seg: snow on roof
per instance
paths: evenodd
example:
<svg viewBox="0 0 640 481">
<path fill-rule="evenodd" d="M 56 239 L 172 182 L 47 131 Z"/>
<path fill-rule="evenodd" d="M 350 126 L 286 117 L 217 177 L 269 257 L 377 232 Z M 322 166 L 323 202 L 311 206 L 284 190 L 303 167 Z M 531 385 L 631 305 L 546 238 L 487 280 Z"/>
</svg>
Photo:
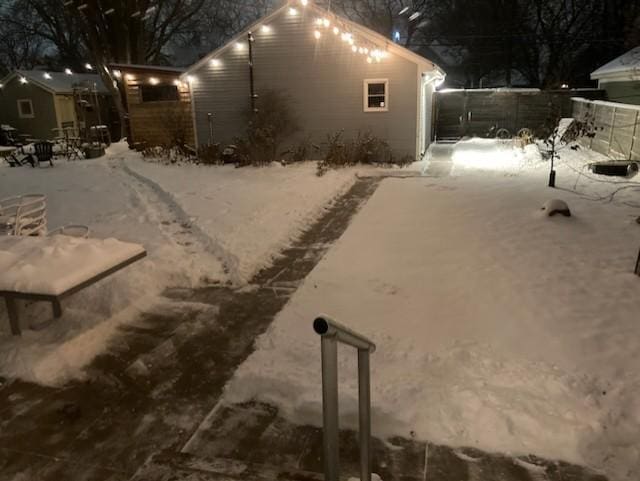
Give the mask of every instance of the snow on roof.
<svg viewBox="0 0 640 481">
<path fill-rule="evenodd" d="M 635 73 L 640 75 L 640 45 L 604 65 L 591 73 L 591 79 L 597 79 L 615 74 L 628 73 Z"/>
<path fill-rule="evenodd" d="M 4 83 L 15 76 L 25 77 L 29 81 L 55 94 L 72 94 L 74 87 L 92 87 L 97 86 L 98 93 L 108 94 L 109 92 L 98 74 L 75 73 L 69 74 L 61 72 L 49 72 L 38 70 L 17 70 L 9 75 Z"/>
</svg>

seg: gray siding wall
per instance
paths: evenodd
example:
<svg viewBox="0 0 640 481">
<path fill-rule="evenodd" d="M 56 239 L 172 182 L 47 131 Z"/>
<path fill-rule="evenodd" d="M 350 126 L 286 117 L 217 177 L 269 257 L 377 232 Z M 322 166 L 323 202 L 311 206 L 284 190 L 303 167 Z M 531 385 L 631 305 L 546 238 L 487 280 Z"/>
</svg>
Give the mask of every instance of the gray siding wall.
<svg viewBox="0 0 640 481">
<path fill-rule="evenodd" d="M 397 155 L 416 155 L 416 134 L 418 99 L 418 67 L 415 63 L 393 54 L 378 63 L 367 64 L 365 56 L 353 53 L 348 44 L 332 33 L 331 29 L 319 28 L 322 33 L 320 41 L 314 38 L 316 14 L 299 9 L 298 15 L 292 17 L 286 9 L 270 21 L 271 32 L 265 33 L 258 28 L 254 33 L 254 67 L 255 89 L 258 95 L 266 90 L 280 90 L 288 96 L 301 128 L 290 143 L 307 136 L 323 148 L 326 144 L 327 134 L 343 129 L 345 137 L 355 137 L 359 131 L 369 130 L 375 135 L 386 140 Z M 250 96 L 247 40 L 243 37 L 244 50 L 238 50 L 233 46 L 222 53 L 219 66 L 206 64 L 193 73 L 192 90 L 198 141 L 201 145 L 209 142 L 208 111 L 214 114 L 214 142 L 229 143 L 235 135 L 243 135 L 246 129 L 246 113 L 249 107 Z M 363 91 L 364 79 L 389 79 L 389 112 L 364 112 Z"/>
<path fill-rule="evenodd" d="M 607 99 L 611 101 L 624 103 L 640 105 L 640 81 L 628 81 L 626 82 L 603 82 L 599 85 L 607 92 Z"/>
<path fill-rule="evenodd" d="M 11 125 L 22 133 L 27 134 L 39 139 L 50 139 L 55 136 L 52 130 L 57 127 L 57 121 L 54 102 L 54 96 L 50 93 L 30 83 L 22 85 L 15 77 L 0 90 L 0 122 Z M 23 119 L 19 117 L 17 102 L 20 99 L 31 99 L 34 112 L 34 118 L 29 118 Z"/>
</svg>

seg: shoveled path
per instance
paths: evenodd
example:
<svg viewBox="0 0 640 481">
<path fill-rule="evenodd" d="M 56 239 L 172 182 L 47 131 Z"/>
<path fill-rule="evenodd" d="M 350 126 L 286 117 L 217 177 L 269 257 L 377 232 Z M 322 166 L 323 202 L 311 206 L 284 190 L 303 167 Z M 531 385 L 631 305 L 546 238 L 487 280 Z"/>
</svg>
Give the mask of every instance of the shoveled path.
<svg viewBox="0 0 640 481">
<path fill-rule="evenodd" d="M 318 220 L 289 248 L 283 251 L 270 267 L 258 273 L 247 288 L 240 290 L 218 287 L 195 290 L 173 290 L 167 293 L 167 303 L 122 327 L 107 352 L 96 359 L 87 369 L 87 380 L 72 382 L 61 388 L 49 388 L 19 381 L 0 380 L 0 480 L 98 480 L 127 481 L 153 453 L 179 451 L 217 401 L 227 380 L 254 349 L 254 341 L 269 325 L 301 282 L 319 261 L 330 246 L 345 230 L 354 214 L 373 192 L 381 179 L 359 179 L 349 191 L 333 203 Z"/>
</svg>

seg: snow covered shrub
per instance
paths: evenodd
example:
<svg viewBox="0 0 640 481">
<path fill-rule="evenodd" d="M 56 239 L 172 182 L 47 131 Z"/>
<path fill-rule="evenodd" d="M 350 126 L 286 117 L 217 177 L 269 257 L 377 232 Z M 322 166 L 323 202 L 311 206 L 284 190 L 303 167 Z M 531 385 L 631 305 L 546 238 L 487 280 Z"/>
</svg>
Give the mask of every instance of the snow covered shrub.
<svg viewBox="0 0 640 481">
<path fill-rule="evenodd" d="M 250 111 L 246 113 L 248 125 L 246 142 L 237 142 L 238 146 L 241 151 L 246 148 L 246 159 L 240 160 L 240 164 L 250 163 L 256 165 L 263 165 L 277 160 L 277 154 L 283 141 L 298 130 L 298 124 L 290 105 L 289 99 L 279 91 L 270 90 L 261 94 L 257 100 L 256 111 Z"/>
<path fill-rule="evenodd" d="M 217 165 L 223 163 L 221 155 L 220 144 L 216 144 L 204 145 L 199 148 L 197 154 L 198 161 L 203 164 L 210 165 Z"/>
<path fill-rule="evenodd" d="M 387 142 L 372 135 L 370 131 L 359 132 L 356 138 L 352 140 L 343 140 L 343 130 L 326 136 L 328 145 L 326 157 L 323 161 L 318 163 L 318 174 L 321 175 L 330 168 L 336 168 L 360 164 L 379 165 L 405 165 L 413 161 L 410 155 L 404 156 L 399 159 L 395 159 L 391 150 Z"/>
<path fill-rule="evenodd" d="M 301 162 L 306 160 L 310 160 L 311 152 L 317 153 L 320 149 L 318 145 L 312 143 L 310 135 L 305 138 L 298 145 L 293 148 L 286 151 L 281 154 L 284 163 L 288 163 Z"/>
</svg>

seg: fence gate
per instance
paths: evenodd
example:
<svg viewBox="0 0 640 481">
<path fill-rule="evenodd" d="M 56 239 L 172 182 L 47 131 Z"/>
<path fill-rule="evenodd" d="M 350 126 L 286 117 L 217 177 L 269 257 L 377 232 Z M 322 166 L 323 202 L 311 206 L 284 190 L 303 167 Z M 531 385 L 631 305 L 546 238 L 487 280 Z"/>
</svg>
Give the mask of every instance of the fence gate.
<svg viewBox="0 0 640 481">
<path fill-rule="evenodd" d="M 589 89 L 577 91 L 565 89 L 561 90 L 543 91 L 536 89 L 471 89 L 469 90 L 444 90 L 435 93 L 435 140 L 456 140 L 466 136 L 486 137 L 494 126 L 497 129 L 507 129 L 514 137 L 519 130 L 526 127 L 535 132 L 544 127 L 558 116 L 569 117 L 572 113 L 571 96 L 578 96 L 598 99 L 604 96 L 603 90 Z"/>
</svg>

